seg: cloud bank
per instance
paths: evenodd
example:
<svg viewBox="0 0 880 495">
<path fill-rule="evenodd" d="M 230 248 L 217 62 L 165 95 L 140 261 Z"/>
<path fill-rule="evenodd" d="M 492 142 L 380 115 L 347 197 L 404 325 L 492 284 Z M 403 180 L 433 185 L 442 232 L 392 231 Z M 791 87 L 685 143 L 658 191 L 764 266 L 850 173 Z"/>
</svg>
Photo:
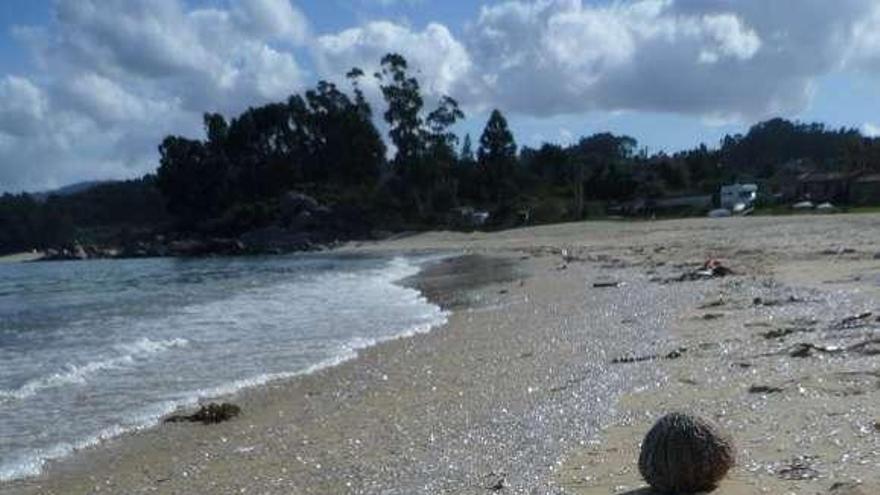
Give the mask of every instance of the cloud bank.
<svg viewBox="0 0 880 495">
<path fill-rule="evenodd" d="M 880 67 L 880 7 L 872 0 L 647 0 L 596 2 L 577 0 L 510 0 L 477 8 L 464 26 L 448 26 L 438 20 L 421 27 L 391 20 L 374 20 L 336 32 L 322 33 L 291 0 L 249 0 L 225 3 L 215 8 L 194 8 L 183 0 L 57 0 L 47 26 L 18 26 L 13 33 L 33 55 L 34 73 L 0 75 L 0 190 L 39 189 L 83 179 L 133 176 L 153 170 L 157 164 L 156 146 L 166 133 L 200 136 L 201 112 L 218 111 L 230 115 L 252 105 L 285 98 L 322 78 L 336 79 L 354 65 L 372 73 L 384 52 L 398 51 L 409 59 L 429 97 L 449 93 L 471 109 L 500 108 L 514 114 L 541 117 L 597 111 L 667 112 L 715 121 L 746 122 L 774 115 L 795 115 L 809 107 L 818 77 L 842 71 L 876 74 Z"/>
</svg>

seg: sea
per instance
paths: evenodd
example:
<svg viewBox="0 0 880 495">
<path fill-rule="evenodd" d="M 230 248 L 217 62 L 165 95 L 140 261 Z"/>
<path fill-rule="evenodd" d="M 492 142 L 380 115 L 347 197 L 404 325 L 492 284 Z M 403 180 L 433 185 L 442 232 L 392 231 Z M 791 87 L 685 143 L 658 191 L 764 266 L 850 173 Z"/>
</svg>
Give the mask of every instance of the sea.
<svg viewBox="0 0 880 495">
<path fill-rule="evenodd" d="M 156 425 L 164 416 L 180 408 L 272 381 L 308 373 L 355 358 L 359 350 L 377 343 L 430 330 L 446 321 L 447 314 L 416 290 L 399 284 L 402 280 L 418 273 L 421 265 L 437 257 L 303 255 L 233 258 L 108 260 L 0 264 L 0 482 L 38 475 L 47 463 L 119 435 Z"/>
</svg>

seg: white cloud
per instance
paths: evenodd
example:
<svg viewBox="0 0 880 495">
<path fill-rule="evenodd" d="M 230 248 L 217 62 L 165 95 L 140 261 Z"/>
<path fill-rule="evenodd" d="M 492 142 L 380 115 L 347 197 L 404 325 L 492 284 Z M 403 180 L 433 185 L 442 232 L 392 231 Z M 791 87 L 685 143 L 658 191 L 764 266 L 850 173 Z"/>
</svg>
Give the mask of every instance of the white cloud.
<svg viewBox="0 0 880 495">
<path fill-rule="evenodd" d="M 309 33 L 308 23 L 304 15 L 292 6 L 289 0 L 243 0 L 236 8 L 234 12 L 237 21 L 257 36 L 267 35 L 285 40 L 294 43 L 304 43 Z"/>
<path fill-rule="evenodd" d="M 880 137 L 880 125 L 874 124 L 875 123 L 866 122 L 861 126 L 860 130 L 863 135 L 867 137 L 873 138 Z"/>
<path fill-rule="evenodd" d="M 10 137 L 26 136 L 40 132 L 42 122 L 46 116 L 48 106 L 46 97 L 43 91 L 26 78 L 12 76 L 8 76 L 0 81 L 0 132 Z"/>
<path fill-rule="evenodd" d="M 316 61 L 324 77 L 336 78 L 352 67 L 359 67 L 369 74 L 375 72 L 383 55 L 390 52 L 401 53 L 417 73 L 423 88 L 428 95 L 451 94 L 465 80 L 472 66 L 467 50 L 444 25 L 433 23 L 420 32 L 408 27 L 386 21 L 370 22 L 362 27 L 348 29 L 337 34 L 321 36 L 315 40 L 314 51 Z"/>
<path fill-rule="evenodd" d="M 872 0 L 800 0 L 793 2 L 758 0 L 644 0 L 597 2 L 581 0 L 506 0 L 481 7 L 477 16 L 463 26 L 447 26 L 437 21 L 418 27 L 399 21 L 378 20 L 315 36 L 309 22 L 291 0 L 251 0 L 216 2 L 216 8 L 192 8 L 183 0 L 56 0 L 50 25 L 14 28 L 13 35 L 32 50 L 37 71 L 26 76 L 0 75 L 0 189 L 40 188 L 75 179 L 130 176 L 156 167 L 156 145 L 165 133 L 199 134 L 204 110 L 234 114 L 249 106 L 283 98 L 322 77 L 337 81 L 354 65 L 372 75 L 385 52 L 399 52 L 408 59 L 429 99 L 447 93 L 475 112 L 495 107 L 514 114 L 539 117 L 588 112 L 664 112 L 691 116 L 710 123 L 747 122 L 777 114 L 793 117 L 810 105 L 818 78 L 841 70 L 880 72 L 880 4 Z M 294 54 L 308 53 L 317 75 L 310 75 Z M 358 0 L 375 4 L 420 3 L 409 0 Z M 367 78 L 368 91 L 375 98 L 375 82 Z"/>
<path fill-rule="evenodd" d="M 41 188 L 83 178 L 123 177 L 153 171 L 157 165 L 157 145 L 167 133 L 198 135 L 203 111 L 235 114 L 252 105 L 285 98 L 305 85 L 305 73 L 289 48 L 307 42 L 309 29 L 305 17 L 287 0 L 251 0 L 233 3 L 229 9 L 191 9 L 181 0 L 56 0 L 52 24 L 42 28 L 16 27 L 13 34 L 32 49 L 43 74 L 28 79 L 10 76 L 0 80 L 0 133 L 6 134 L 0 148 L 0 190 Z"/>
</svg>

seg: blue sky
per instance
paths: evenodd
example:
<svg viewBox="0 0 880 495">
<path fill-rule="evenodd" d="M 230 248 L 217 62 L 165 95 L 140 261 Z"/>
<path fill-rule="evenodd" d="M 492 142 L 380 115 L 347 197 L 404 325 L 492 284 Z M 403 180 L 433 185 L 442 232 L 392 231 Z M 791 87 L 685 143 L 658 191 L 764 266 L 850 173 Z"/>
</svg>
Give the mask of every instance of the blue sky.
<svg viewBox="0 0 880 495">
<path fill-rule="evenodd" d="M 751 123 L 776 116 L 859 128 L 872 135 L 880 131 L 880 5 L 872 0 L 632 0 L 610 1 L 566 0 L 167 0 L 4 0 L 0 14 L 0 191 L 45 189 L 81 180 L 136 177 L 157 166 L 156 144 L 168 133 L 200 137 L 200 113 L 219 110 L 230 117 L 246 107 L 280 99 L 306 88 L 322 78 L 336 79 L 354 64 L 371 71 L 383 52 L 401 51 L 418 71 L 429 103 L 445 93 L 460 100 L 469 116 L 458 131 L 478 137 L 490 109 L 498 107 L 506 113 L 520 145 L 536 146 L 544 141 L 567 143 L 596 132 L 608 131 L 631 135 L 651 151 L 674 151 L 706 143 L 713 147 L 725 134 L 745 131 Z"/>
</svg>

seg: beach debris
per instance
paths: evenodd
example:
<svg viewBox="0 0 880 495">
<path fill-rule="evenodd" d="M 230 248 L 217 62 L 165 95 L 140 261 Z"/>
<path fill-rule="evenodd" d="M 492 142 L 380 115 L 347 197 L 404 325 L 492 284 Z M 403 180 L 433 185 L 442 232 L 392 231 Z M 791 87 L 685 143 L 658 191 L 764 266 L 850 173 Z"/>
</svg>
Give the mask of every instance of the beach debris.
<svg viewBox="0 0 880 495">
<path fill-rule="evenodd" d="M 818 457 L 805 454 L 804 456 L 799 456 L 789 461 L 787 461 L 776 470 L 777 477 L 784 480 L 796 481 L 809 480 L 815 479 L 819 476 L 819 472 L 813 467 L 814 462 Z"/>
<path fill-rule="evenodd" d="M 666 360 L 673 360 L 681 358 L 688 350 L 686 347 L 681 347 L 663 355 L 656 354 L 643 356 L 629 356 L 616 358 L 611 361 L 612 364 L 625 364 L 659 360 L 661 359 Z"/>
<path fill-rule="evenodd" d="M 808 302 L 806 300 L 792 295 L 787 298 L 783 299 L 766 299 L 759 297 L 755 297 L 752 302 L 754 306 L 773 307 L 780 306 L 788 304 L 792 304 Z"/>
<path fill-rule="evenodd" d="M 564 263 L 581 262 L 587 261 L 585 259 L 575 255 L 567 249 L 563 248 L 560 252 L 561 257 Z"/>
<path fill-rule="evenodd" d="M 851 352 L 855 352 L 865 356 L 872 356 L 880 354 L 880 339 L 872 339 L 852 345 L 845 350 Z"/>
<path fill-rule="evenodd" d="M 868 492 L 864 490 L 860 482 L 853 482 L 835 482 L 830 488 L 828 493 L 831 495 L 867 495 Z"/>
<path fill-rule="evenodd" d="M 622 285 L 622 282 L 612 281 L 603 282 L 605 281 L 601 282 L 597 282 L 593 283 L 593 287 L 596 288 L 616 288 Z"/>
<path fill-rule="evenodd" d="M 190 415 L 174 415 L 170 416 L 164 420 L 165 423 L 188 422 L 199 422 L 205 424 L 214 424 L 227 421 L 239 415 L 241 411 L 240 407 L 230 403 L 225 403 L 219 404 L 215 403 L 211 403 L 206 405 L 202 405 L 198 411 Z"/>
<path fill-rule="evenodd" d="M 748 391 L 751 394 L 768 394 L 781 393 L 785 389 L 778 387 L 763 385 L 752 385 Z"/>
<path fill-rule="evenodd" d="M 485 476 L 486 481 L 485 488 L 490 491 L 497 492 L 503 490 L 505 486 L 506 477 L 506 473 L 499 473 L 491 472 Z"/>
<path fill-rule="evenodd" d="M 774 339 L 780 339 L 793 334 L 800 333 L 806 333 L 813 332 L 814 329 L 806 327 L 789 327 L 785 328 L 776 329 L 765 332 L 759 333 L 762 337 L 769 340 Z"/>
<path fill-rule="evenodd" d="M 832 248 L 823 250 L 819 253 L 823 255 L 828 255 L 837 256 L 845 254 L 853 254 L 857 253 L 857 250 L 851 248 L 843 247 L 839 247 L 837 248 Z"/>
<path fill-rule="evenodd" d="M 661 280 L 666 283 L 706 280 L 716 278 L 720 278 L 735 275 L 735 272 L 726 266 L 720 261 L 716 259 L 708 259 L 698 268 L 684 273 L 677 277 Z"/>
<path fill-rule="evenodd" d="M 846 347 L 836 346 L 837 345 L 822 346 L 809 343 L 799 343 L 782 352 L 792 357 L 801 358 L 805 358 L 810 357 L 818 353 L 826 354 L 855 353 L 865 356 L 869 356 L 880 355 L 880 339 L 876 338 L 860 342 L 856 344 Z M 762 356 L 771 356 L 779 353 L 770 353 Z"/>
<path fill-rule="evenodd" d="M 714 259 L 708 259 L 704 264 L 702 270 L 703 272 L 707 272 L 712 277 L 723 277 L 735 274 L 734 273 L 733 270 L 723 265 L 720 260 Z"/>
<path fill-rule="evenodd" d="M 723 298 L 720 298 L 715 300 L 707 302 L 697 308 L 703 310 L 705 309 L 709 309 L 724 306 L 726 303 Z"/>
<path fill-rule="evenodd" d="M 837 330 L 850 329 L 862 327 L 870 323 L 873 312 L 864 312 L 857 315 L 850 316 L 843 319 L 832 327 L 832 329 Z"/>
<path fill-rule="evenodd" d="M 844 350 L 835 346 L 820 346 L 809 343 L 797 343 L 788 352 L 789 356 L 799 358 L 805 358 L 813 356 L 816 353 L 824 353 L 828 354 L 841 352 Z"/>
<path fill-rule="evenodd" d="M 683 413 L 671 413 L 660 419 L 648 433 L 642 443 L 638 466 L 640 472 L 645 481 L 655 490 L 661 493 L 692 493 L 709 491 L 715 488 L 735 463 L 735 454 L 732 440 L 715 425 L 706 419 Z"/>
</svg>

